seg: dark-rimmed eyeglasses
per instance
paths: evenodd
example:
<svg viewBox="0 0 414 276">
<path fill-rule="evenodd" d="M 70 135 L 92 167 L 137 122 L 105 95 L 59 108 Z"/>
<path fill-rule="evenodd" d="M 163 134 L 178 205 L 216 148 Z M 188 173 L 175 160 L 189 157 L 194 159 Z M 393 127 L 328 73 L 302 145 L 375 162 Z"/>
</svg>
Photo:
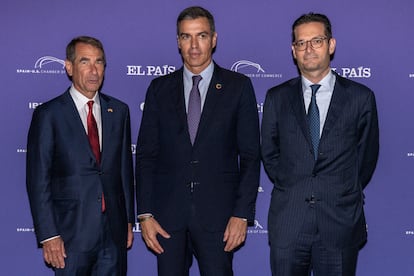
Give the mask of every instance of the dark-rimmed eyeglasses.
<svg viewBox="0 0 414 276">
<path fill-rule="evenodd" d="M 324 41 L 328 39 L 327 37 L 318 37 L 310 40 L 305 41 L 303 40 L 297 41 L 293 43 L 292 44 L 296 50 L 301 51 L 307 50 L 306 49 L 309 42 L 310 44 L 310 46 L 314 49 L 321 48 L 324 42 Z"/>
</svg>

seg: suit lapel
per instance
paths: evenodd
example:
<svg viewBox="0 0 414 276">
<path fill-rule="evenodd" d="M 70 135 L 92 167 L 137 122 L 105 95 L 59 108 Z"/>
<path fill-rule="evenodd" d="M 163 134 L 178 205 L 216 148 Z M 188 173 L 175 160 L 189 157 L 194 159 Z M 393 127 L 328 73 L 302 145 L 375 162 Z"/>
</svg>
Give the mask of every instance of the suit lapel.
<svg viewBox="0 0 414 276">
<path fill-rule="evenodd" d="M 293 85 L 292 93 L 288 93 L 289 98 L 291 105 L 299 126 L 302 131 L 304 136 L 309 144 L 309 145 L 312 149 L 312 142 L 310 137 L 310 133 L 309 126 L 307 120 L 305 107 L 303 93 L 301 78 L 299 77 L 294 79 L 291 83 L 292 87 Z"/>
<path fill-rule="evenodd" d="M 210 125 L 210 121 L 213 117 L 214 111 L 218 104 L 217 103 L 222 93 L 225 93 L 225 88 L 226 88 L 221 79 L 220 71 L 220 67 L 215 64 L 214 71 L 210 82 L 205 101 L 202 112 L 198 129 L 194 144 L 196 144 L 199 139 L 204 136 L 203 132 L 206 131 L 208 125 Z"/>
<path fill-rule="evenodd" d="M 169 95 L 171 96 L 170 100 L 177 114 L 180 126 L 179 132 L 184 131 L 187 138 L 189 144 L 191 144 L 188 130 L 187 117 L 185 101 L 184 92 L 183 69 L 183 68 L 174 72 L 175 76 L 171 76 L 170 83 L 168 86 L 170 91 Z"/>
<path fill-rule="evenodd" d="M 62 114 L 66 114 L 67 116 L 67 122 L 74 130 L 74 134 L 76 135 L 78 134 L 83 138 L 79 139 L 83 142 L 82 143 L 81 147 L 85 148 L 85 152 L 89 152 L 87 153 L 91 156 L 90 157 L 95 159 L 95 157 L 89 143 L 88 137 L 84 127 L 78 111 L 74 102 L 71 96 L 70 97 L 69 89 L 68 89 L 63 96 L 62 109 Z"/>
<path fill-rule="evenodd" d="M 349 99 L 346 95 L 346 89 L 343 84 L 340 76 L 336 75 L 336 80 L 334 89 L 327 115 L 321 137 L 321 142 L 323 141 L 338 120 L 338 118 L 343 111 L 343 108 L 346 106 Z"/>
</svg>

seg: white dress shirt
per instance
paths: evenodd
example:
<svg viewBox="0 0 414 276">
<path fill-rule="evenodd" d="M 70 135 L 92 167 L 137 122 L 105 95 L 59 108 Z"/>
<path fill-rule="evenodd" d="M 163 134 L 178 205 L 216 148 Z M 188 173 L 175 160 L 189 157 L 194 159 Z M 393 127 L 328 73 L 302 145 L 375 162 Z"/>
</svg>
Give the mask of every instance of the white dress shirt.
<svg viewBox="0 0 414 276">
<path fill-rule="evenodd" d="M 97 92 L 94 97 L 90 99 L 86 97 L 74 88 L 73 84 L 69 92 L 75 104 L 79 114 L 86 133 L 87 133 L 87 117 L 89 110 L 88 104 L 87 104 L 90 100 L 94 100 L 93 109 L 93 114 L 95 118 L 97 125 L 99 137 L 99 145 L 102 152 L 102 128 L 101 109 L 99 97 Z"/>
</svg>

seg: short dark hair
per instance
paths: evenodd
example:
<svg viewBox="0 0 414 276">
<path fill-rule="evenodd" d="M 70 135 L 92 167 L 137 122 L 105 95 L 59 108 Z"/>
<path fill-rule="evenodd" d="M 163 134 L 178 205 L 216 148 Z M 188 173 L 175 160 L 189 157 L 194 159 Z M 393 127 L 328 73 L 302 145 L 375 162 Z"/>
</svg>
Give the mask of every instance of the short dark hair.
<svg viewBox="0 0 414 276">
<path fill-rule="evenodd" d="M 292 26 L 292 44 L 296 40 L 294 31 L 297 26 L 307 23 L 316 22 L 322 23 L 324 25 L 325 29 L 325 34 L 328 39 L 332 38 L 332 29 L 330 21 L 326 15 L 317 13 L 311 13 L 301 15 L 298 19 L 296 19 Z"/>
<path fill-rule="evenodd" d="M 207 18 L 208 21 L 210 26 L 211 35 L 215 34 L 215 24 L 213 15 L 207 10 L 199 6 L 193 6 L 185 9 L 180 13 L 177 19 L 177 35 L 179 35 L 179 25 L 183 20 L 192 19 L 196 19 L 202 17 Z"/>
<path fill-rule="evenodd" d="M 67 46 L 66 49 L 66 59 L 72 62 L 74 62 L 76 57 L 75 54 L 76 46 L 78 43 L 82 43 L 90 45 L 97 48 L 102 51 L 104 62 L 106 65 L 105 51 L 104 53 L 103 45 L 99 40 L 93 37 L 87 36 L 79 36 L 74 38 L 73 38 Z"/>
</svg>

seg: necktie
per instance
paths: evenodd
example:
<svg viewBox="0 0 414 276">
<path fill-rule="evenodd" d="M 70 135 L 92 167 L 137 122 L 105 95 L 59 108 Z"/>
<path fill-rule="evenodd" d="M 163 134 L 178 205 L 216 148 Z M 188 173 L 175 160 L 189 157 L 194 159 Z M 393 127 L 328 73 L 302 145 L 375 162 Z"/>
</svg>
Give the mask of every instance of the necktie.
<svg viewBox="0 0 414 276">
<path fill-rule="evenodd" d="M 200 92 L 198 86 L 199 83 L 202 78 L 200 75 L 196 75 L 192 77 L 193 81 L 193 86 L 190 93 L 189 97 L 188 110 L 187 118 L 188 126 L 191 142 L 193 145 L 196 136 L 200 119 L 201 115 L 201 99 Z"/>
<path fill-rule="evenodd" d="M 101 156 L 99 140 L 99 137 L 97 125 L 95 118 L 93 114 L 93 107 L 94 101 L 89 101 L 87 102 L 89 109 L 87 117 L 87 124 L 88 136 L 89 142 L 98 164 L 100 163 Z M 105 202 L 103 194 L 102 195 L 102 212 L 106 211 L 105 210 Z"/>
<path fill-rule="evenodd" d="M 316 101 L 316 93 L 320 87 L 322 85 L 316 84 L 310 86 L 312 90 L 312 95 L 310 104 L 308 110 L 308 116 L 307 114 L 310 130 L 310 134 L 313 146 L 315 161 L 317 158 L 318 154 L 318 150 L 320 135 L 320 123 L 319 110 Z"/>
</svg>

